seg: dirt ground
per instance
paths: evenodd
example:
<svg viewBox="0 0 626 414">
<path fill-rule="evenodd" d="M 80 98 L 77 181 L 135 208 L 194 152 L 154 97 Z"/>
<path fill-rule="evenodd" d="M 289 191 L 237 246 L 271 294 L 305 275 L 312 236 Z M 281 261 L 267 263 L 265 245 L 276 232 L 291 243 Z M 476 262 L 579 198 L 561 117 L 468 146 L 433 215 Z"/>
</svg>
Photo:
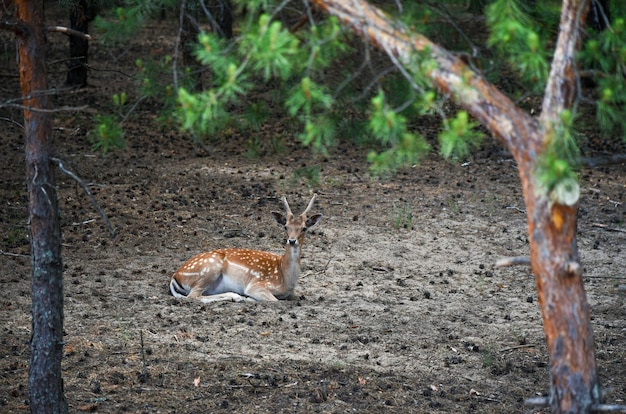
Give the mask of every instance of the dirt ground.
<svg viewBox="0 0 626 414">
<path fill-rule="evenodd" d="M 132 90 L 129 80 L 115 70 L 132 73 L 134 60 L 143 54 L 166 54 L 174 39 L 155 23 L 141 37 L 116 50 L 92 45 L 90 87 L 54 98 L 56 106 L 89 106 L 85 112 L 58 112 L 54 117 L 55 153 L 86 181 L 119 234 L 115 242 L 82 189 L 67 175 L 57 174 L 62 221 L 65 292 L 65 341 L 63 370 L 65 390 L 71 412 L 142 413 L 274 412 L 525 413 L 544 411 L 523 406 L 526 398 L 546 395 L 549 388 L 548 360 L 533 277 L 526 267 L 495 268 L 498 258 L 528 254 L 525 213 L 515 162 L 491 139 L 464 163 L 446 163 L 434 154 L 419 165 L 386 179 L 372 178 L 367 173 L 366 152 L 345 141 L 327 158 L 316 156 L 296 142 L 287 117 L 277 114 L 262 129 L 260 137 L 283 136 L 281 152 L 262 147 L 262 157 L 245 156 L 251 137 L 234 132 L 211 144 L 209 154 L 193 144 L 188 136 L 158 125 L 155 105 L 144 101 L 125 125 L 127 147 L 104 155 L 90 151 L 89 132 L 94 112 L 108 108 L 111 94 Z M 578 239 L 592 314 L 600 376 L 609 403 L 626 404 L 626 253 L 626 164 L 614 164 L 581 171 L 582 190 Z M 172 298 L 167 289 L 170 275 L 191 255 L 220 247 L 245 247 L 281 252 L 284 232 L 272 219 L 269 211 L 281 209 L 280 197 L 285 195 L 295 211 L 303 208 L 314 191 L 319 195 L 312 211 L 324 214 L 321 224 L 306 236 L 301 275 L 294 299 L 277 303 L 217 303 L 209 305 Z M 0 163 L 6 167 L 0 178 L 0 279 L 4 293 L 0 299 L 0 412 L 27 412 L 27 384 L 30 329 L 30 276 L 23 138 L 19 127 L 3 118 Z M 3 38 L 0 85 L 2 100 L 19 96 L 11 43 Z M 50 34 L 50 86 L 63 84 L 66 37 Z M 625 150 L 619 142 L 610 148 L 597 146 L 591 129 L 586 155 Z M 295 174 L 319 169 L 317 181 Z M 0 115 L 20 121 L 19 113 L 4 111 Z"/>
</svg>

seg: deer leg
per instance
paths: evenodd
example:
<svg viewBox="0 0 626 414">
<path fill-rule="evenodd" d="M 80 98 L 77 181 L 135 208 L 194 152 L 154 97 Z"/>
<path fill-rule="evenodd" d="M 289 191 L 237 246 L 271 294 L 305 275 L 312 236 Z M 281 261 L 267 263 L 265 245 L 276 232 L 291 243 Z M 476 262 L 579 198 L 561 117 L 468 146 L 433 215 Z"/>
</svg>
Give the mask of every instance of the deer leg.
<svg viewBox="0 0 626 414">
<path fill-rule="evenodd" d="M 204 303 L 211 303 L 220 301 L 224 301 L 243 302 L 249 300 L 246 297 L 233 292 L 227 292 L 219 294 L 204 296 L 198 296 L 195 298 Z"/>
<path fill-rule="evenodd" d="M 250 285 L 245 289 L 244 294 L 258 301 L 278 301 L 278 299 L 266 288 L 262 286 L 254 285 Z"/>
</svg>

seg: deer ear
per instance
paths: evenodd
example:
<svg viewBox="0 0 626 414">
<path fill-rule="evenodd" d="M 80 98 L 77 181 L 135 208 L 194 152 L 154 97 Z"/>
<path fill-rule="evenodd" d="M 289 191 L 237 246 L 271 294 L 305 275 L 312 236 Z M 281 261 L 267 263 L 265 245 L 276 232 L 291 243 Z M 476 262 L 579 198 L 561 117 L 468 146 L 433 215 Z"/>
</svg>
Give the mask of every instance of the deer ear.
<svg viewBox="0 0 626 414">
<path fill-rule="evenodd" d="M 312 227 L 318 223 L 319 223 L 322 217 L 322 214 L 315 214 L 313 215 L 307 219 L 306 224 L 307 229 Z"/>
<path fill-rule="evenodd" d="M 271 213 L 275 221 L 279 224 L 285 226 L 287 221 L 285 216 L 281 213 L 280 212 L 272 211 Z"/>
</svg>

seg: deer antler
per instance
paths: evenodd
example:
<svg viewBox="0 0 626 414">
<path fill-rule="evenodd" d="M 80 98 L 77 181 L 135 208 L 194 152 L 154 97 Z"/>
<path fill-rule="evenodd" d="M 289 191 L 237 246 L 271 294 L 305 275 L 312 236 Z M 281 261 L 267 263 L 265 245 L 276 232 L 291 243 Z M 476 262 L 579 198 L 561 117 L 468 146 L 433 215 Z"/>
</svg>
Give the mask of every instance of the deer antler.
<svg viewBox="0 0 626 414">
<path fill-rule="evenodd" d="M 316 198 L 316 193 L 314 193 L 313 196 L 303 214 L 306 215 L 312 207 L 314 202 Z"/>
<path fill-rule="evenodd" d="M 287 201 L 286 197 L 282 197 L 282 200 L 284 204 L 287 214 L 293 214 Z"/>
</svg>

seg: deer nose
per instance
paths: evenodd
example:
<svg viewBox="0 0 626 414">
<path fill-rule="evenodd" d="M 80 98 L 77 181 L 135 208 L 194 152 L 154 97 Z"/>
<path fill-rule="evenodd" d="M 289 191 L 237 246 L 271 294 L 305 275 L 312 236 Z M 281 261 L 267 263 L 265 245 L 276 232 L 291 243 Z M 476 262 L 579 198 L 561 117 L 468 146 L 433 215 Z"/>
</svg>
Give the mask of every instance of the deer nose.
<svg viewBox="0 0 626 414">
<path fill-rule="evenodd" d="M 288 239 L 287 242 L 289 245 L 294 246 L 297 244 L 297 239 Z"/>
</svg>

